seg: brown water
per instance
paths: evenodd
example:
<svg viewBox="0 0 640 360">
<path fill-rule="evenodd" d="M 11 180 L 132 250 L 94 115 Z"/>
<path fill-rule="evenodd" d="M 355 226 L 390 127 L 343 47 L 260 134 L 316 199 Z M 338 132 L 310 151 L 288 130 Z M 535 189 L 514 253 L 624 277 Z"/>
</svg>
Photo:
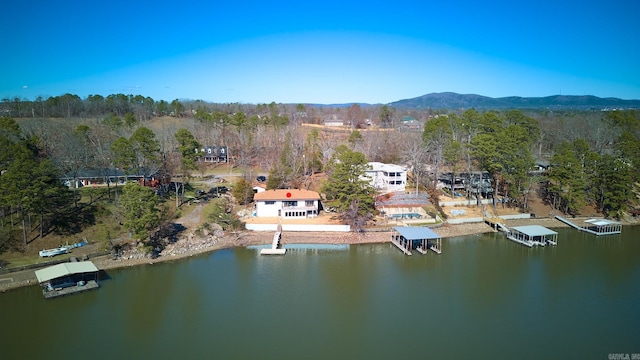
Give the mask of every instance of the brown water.
<svg viewBox="0 0 640 360">
<path fill-rule="evenodd" d="M 341 250 L 316 248 L 289 251 L 284 257 L 262 257 L 253 249 L 226 250 L 182 261 L 109 271 L 110 279 L 102 281 L 100 290 L 44 301 L 38 287 L 21 288 L 0 295 L 0 353 L 3 359 L 113 358 L 140 359 L 211 358 L 222 359 L 332 359 L 497 358 L 542 359 L 546 358 L 605 359 L 611 354 L 640 354 L 640 227 L 625 227 L 622 235 L 600 238 L 568 229 L 559 229 L 559 246 L 530 249 L 506 240 L 502 233 L 443 240 L 443 254 L 405 256 L 389 244 L 360 245 Z"/>
</svg>

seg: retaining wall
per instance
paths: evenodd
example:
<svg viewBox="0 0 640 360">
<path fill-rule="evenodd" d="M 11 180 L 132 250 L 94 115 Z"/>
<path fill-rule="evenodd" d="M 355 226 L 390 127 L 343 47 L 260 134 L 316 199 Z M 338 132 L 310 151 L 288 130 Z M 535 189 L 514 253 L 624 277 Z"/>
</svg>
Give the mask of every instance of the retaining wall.
<svg viewBox="0 0 640 360">
<path fill-rule="evenodd" d="M 447 219 L 446 223 L 453 224 L 458 224 L 471 223 L 482 222 L 484 221 L 483 217 L 472 217 L 468 218 L 453 218 Z M 531 214 L 527 213 L 525 214 L 502 215 L 499 217 L 505 220 L 526 219 L 531 218 Z"/>
<path fill-rule="evenodd" d="M 498 216 L 501 218 L 507 220 L 523 219 L 527 219 L 531 218 L 531 214 L 530 213 L 527 213 L 523 214 L 518 214 L 508 215 L 504 215 Z"/>
<path fill-rule="evenodd" d="M 473 206 L 477 205 L 477 200 L 473 199 L 469 200 L 465 200 L 449 201 L 440 201 L 439 204 L 441 206 Z M 491 204 L 493 200 L 489 199 L 482 199 L 480 204 Z"/>
<path fill-rule="evenodd" d="M 452 224 L 456 224 L 473 223 L 482 222 L 485 220 L 481 217 L 472 217 L 468 218 L 463 218 L 447 219 L 446 223 Z"/>
<path fill-rule="evenodd" d="M 306 224 L 282 224 L 281 226 L 283 231 L 306 232 L 350 232 L 350 225 L 328 225 Z M 247 230 L 256 231 L 268 231 L 272 232 L 277 230 L 278 224 L 246 224 L 245 226 Z"/>
</svg>

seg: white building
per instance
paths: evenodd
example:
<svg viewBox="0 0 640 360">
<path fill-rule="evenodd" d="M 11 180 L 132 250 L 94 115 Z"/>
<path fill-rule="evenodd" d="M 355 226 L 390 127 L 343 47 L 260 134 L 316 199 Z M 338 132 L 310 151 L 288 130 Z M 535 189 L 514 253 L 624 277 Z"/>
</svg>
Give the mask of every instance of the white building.
<svg viewBox="0 0 640 360">
<path fill-rule="evenodd" d="M 319 203 L 320 197 L 318 193 L 310 190 L 286 189 L 278 189 L 276 190 L 267 190 L 255 194 L 254 198 L 257 217 L 271 217 L 294 218 L 304 218 L 317 216 L 319 211 Z"/>
<path fill-rule="evenodd" d="M 405 168 L 401 166 L 392 164 L 386 164 L 378 162 L 368 162 L 370 169 L 366 171 L 366 175 L 372 185 L 377 191 L 388 192 L 404 191 L 407 183 L 407 172 Z"/>
</svg>

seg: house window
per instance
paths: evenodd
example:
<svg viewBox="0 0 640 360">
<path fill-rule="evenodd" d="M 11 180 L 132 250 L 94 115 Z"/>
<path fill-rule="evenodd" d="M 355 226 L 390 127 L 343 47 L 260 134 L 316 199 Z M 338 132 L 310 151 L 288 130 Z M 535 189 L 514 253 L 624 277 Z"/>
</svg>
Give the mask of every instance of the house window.
<svg viewBox="0 0 640 360">
<path fill-rule="evenodd" d="M 285 213 L 285 217 L 305 217 L 306 213 L 305 212 L 295 211 L 288 211 L 286 212 Z"/>
<path fill-rule="evenodd" d="M 314 205 L 314 201 L 307 201 L 309 200 L 305 201 L 305 206 L 309 207 L 313 207 Z"/>
<path fill-rule="evenodd" d="M 286 207 L 293 207 L 297 206 L 297 201 L 283 201 L 283 206 Z"/>
<path fill-rule="evenodd" d="M 275 205 L 275 201 L 265 201 L 265 205 Z"/>
</svg>

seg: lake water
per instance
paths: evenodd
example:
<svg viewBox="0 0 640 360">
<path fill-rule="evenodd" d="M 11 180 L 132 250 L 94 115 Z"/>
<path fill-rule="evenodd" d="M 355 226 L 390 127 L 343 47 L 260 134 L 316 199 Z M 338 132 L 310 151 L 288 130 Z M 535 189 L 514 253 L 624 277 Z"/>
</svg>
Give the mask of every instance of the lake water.
<svg viewBox="0 0 640 360">
<path fill-rule="evenodd" d="M 531 249 L 506 240 L 503 233 L 443 239 L 443 255 L 434 254 L 406 256 L 390 244 L 360 245 L 342 249 L 296 249 L 283 256 L 261 257 L 256 250 L 241 248 L 220 251 L 182 261 L 109 271 L 110 279 L 102 281 L 100 290 L 45 301 L 38 287 L 19 288 L 0 295 L 0 353 L 3 359 L 57 359 L 80 358 L 103 359 L 170 359 L 181 358 L 250 359 L 319 359 L 493 358 L 541 359 L 545 358 L 606 359 L 612 354 L 640 354 L 640 227 L 625 227 L 622 235 L 598 237 L 568 229 L 558 229 L 559 246 Z"/>
</svg>

